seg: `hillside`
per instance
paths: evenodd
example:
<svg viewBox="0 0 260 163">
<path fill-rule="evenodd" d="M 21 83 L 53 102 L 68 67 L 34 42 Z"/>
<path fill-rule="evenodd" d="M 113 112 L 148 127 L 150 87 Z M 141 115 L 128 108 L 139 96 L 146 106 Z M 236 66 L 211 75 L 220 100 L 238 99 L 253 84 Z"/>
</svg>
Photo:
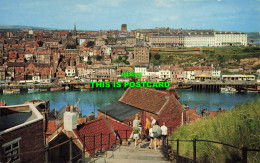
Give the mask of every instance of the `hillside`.
<svg viewBox="0 0 260 163">
<path fill-rule="evenodd" d="M 210 140 L 225 143 L 239 147 L 241 147 L 244 145 L 251 149 L 260 149 L 260 101 L 254 103 L 248 102 L 244 104 L 240 104 L 237 109 L 233 109 L 225 113 L 220 114 L 214 118 L 203 119 L 191 124 L 184 126 L 180 127 L 177 131 L 174 132 L 170 139 L 191 140 L 195 138 L 199 140 Z M 204 142 L 197 142 L 197 160 L 204 162 L 234 162 L 239 161 L 242 157 L 242 153 L 240 150 L 225 146 L 221 145 Z M 185 156 L 192 158 L 192 143 L 184 142 L 180 142 L 180 155 Z M 260 162 L 260 152 L 248 152 L 248 162 Z M 173 149 L 176 150 L 176 144 L 175 141 L 172 145 Z"/>
</svg>

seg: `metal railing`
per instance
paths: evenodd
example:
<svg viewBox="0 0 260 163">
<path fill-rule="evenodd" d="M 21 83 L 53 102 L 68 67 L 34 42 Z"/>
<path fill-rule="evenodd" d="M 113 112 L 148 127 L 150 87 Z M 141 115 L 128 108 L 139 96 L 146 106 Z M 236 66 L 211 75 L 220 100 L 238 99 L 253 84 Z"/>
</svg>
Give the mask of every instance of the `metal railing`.
<svg viewBox="0 0 260 163">
<path fill-rule="evenodd" d="M 121 143 L 121 141 L 125 139 L 127 142 L 130 135 L 128 136 L 129 133 L 132 133 L 132 130 L 115 130 L 115 132 L 113 132 L 106 134 L 95 135 L 91 136 L 87 136 L 83 135 L 83 137 L 73 138 L 69 138 L 69 140 L 67 140 L 56 145 L 50 147 L 48 144 L 45 148 L 46 149 L 37 150 L 26 152 L 21 153 L 13 155 L 7 156 L 4 155 L 0 157 L 3 162 L 7 162 L 8 157 L 9 158 L 18 157 L 26 155 L 32 155 L 34 154 L 43 152 L 45 156 L 45 163 L 49 162 L 50 155 L 49 151 L 58 148 L 63 145 L 67 143 L 69 143 L 69 158 L 68 162 L 72 163 L 72 161 L 79 157 L 81 154 L 81 158 L 77 161 L 81 160 L 82 163 L 85 163 L 85 154 L 86 152 L 90 153 L 89 157 L 91 158 L 95 158 L 98 154 L 103 153 L 107 151 L 114 151 L 117 145 Z M 82 150 L 83 151 L 79 153 L 74 156 L 73 155 L 73 141 L 74 141 L 77 140 L 81 141 L 82 145 L 83 145 Z M 91 147 L 86 146 L 86 138 L 90 138 L 92 141 L 93 145 L 89 146 Z M 107 142 L 104 142 L 104 136 L 107 136 Z M 112 140 L 112 134 L 116 135 L 114 140 Z M 99 143 L 101 143 L 98 145 L 96 144 L 98 139 L 100 139 Z M 119 132 L 123 132 L 123 134 L 119 134 Z M 119 136 L 122 135 L 122 137 Z"/>
<path fill-rule="evenodd" d="M 197 142 L 206 142 L 210 143 L 219 144 L 230 147 L 235 148 L 242 151 L 242 161 L 243 163 L 247 163 L 247 155 L 248 151 L 259 152 L 260 152 L 260 149 L 249 149 L 245 146 L 242 147 L 242 148 L 232 145 L 220 142 L 208 140 L 199 140 L 195 139 L 191 140 L 179 140 L 181 139 L 173 140 L 168 140 L 167 138 L 167 147 L 169 147 L 169 142 L 176 141 L 177 143 L 175 144 L 177 144 L 176 148 L 177 160 L 175 161 L 179 162 L 179 148 L 180 150 L 179 142 L 192 142 L 193 144 L 193 159 L 192 159 L 194 163 L 196 163 L 197 157 L 197 152 L 196 148 L 197 146 Z M 167 150 L 167 156 L 169 160 L 169 155 Z"/>
</svg>

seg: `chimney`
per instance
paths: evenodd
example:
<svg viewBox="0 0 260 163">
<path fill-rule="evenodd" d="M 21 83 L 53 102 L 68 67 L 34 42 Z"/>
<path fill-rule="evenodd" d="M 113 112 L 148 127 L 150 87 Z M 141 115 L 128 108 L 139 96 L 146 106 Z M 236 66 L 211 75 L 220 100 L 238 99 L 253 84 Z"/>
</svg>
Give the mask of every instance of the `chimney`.
<svg viewBox="0 0 260 163">
<path fill-rule="evenodd" d="M 166 89 L 166 91 L 169 95 L 173 95 L 176 99 L 179 99 L 180 98 L 175 88 L 174 87 L 170 87 Z"/>
<path fill-rule="evenodd" d="M 77 114 L 73 112 L 72 111 L 73 106 L 72 105 L 71 110 L 69 106 L 67 106 L 66 111 L 64 114 L 64 127 L 65 131 L 74 131 L 72 130 L 77 128 Z"/>
</svg>

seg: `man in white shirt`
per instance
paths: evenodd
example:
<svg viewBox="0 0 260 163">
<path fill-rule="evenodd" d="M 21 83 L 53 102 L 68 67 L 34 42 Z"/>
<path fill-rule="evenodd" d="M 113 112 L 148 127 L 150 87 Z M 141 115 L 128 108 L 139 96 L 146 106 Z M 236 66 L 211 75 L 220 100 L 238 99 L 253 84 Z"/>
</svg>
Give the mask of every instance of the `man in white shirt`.
<svg viewBox="0 0 260 163">
<path fill-rule="evenodd" d="M 166 141 L 168 128 L 165 126 L 165 122 L 164 121 L 162 127 L 161 125 L 162 135 L 162 139 L 163 137 L 162 144 L 165 145 L 166 145 Z"/>
<path fill-rule="evenodd" d="M 153 116 L 151 117 L 152 123 L 151 122 L 152 126 L 154 126 L 156 122 L 156 121 Z"/>
</svg>

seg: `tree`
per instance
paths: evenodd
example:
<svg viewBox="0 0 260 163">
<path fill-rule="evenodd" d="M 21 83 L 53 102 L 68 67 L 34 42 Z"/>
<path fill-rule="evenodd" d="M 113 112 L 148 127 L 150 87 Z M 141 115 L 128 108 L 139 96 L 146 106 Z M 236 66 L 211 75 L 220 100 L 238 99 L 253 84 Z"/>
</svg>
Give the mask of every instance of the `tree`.
<svg viewBox="0 0 260 163">
<path fill-rule="evenodd" d="M 158 51 L 154 56 L 155 60 L 160 60 L 160 54 L 159 56 Z"/>
<path fill-rule="evenodd" d="M 122 57 L 120 55 L 118 58 L 119 61 L 122 61 Z"/>
<path fill-rule="evenodd" d="M 98 61 L 102 60 L 103 57 L 99 55 L 97 55 L 96 58 L 97 62 Z"/>
<path fill-rule="evenodd" d="M 91 59 L 90 61 L 89 59 L 87 62 L 88 65 L 91 65 L 92 63 Z"/>
<path fill-rule="evenodd" d="M 87 47 L 93 47 L 95 43 L 93 42 L 95 41 L 88 41 L 87 43 Z"/>
<path fill-rule="evenodd" d="M 37 42 L 40 48 L 41 47 L 43 46 L 43 41 L 39 41 Z"/>
</svg>

